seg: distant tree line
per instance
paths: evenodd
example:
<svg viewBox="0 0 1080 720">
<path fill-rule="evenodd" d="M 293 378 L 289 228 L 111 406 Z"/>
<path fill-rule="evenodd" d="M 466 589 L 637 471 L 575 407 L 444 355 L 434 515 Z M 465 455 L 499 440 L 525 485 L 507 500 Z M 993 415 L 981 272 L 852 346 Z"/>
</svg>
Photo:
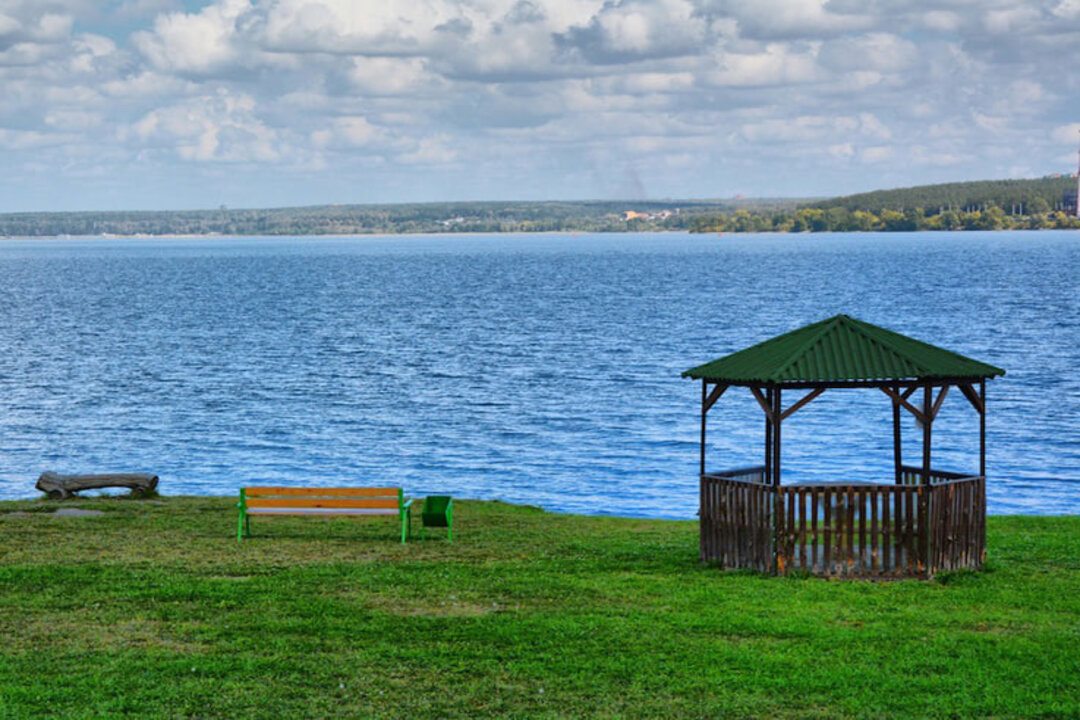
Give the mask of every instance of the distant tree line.
<svg viewBox="0 0 1080 720">
<path fill-rule="evenodd" d="M 938 230 L 1024 230 L 1047 229 L 1080 229 L 1080 219 L 1060 211 L 1025 214 L 1009 214 L 997 205 L 990 204 L 976 210 L 962 211 L 927 212 L 922 208 L 911 208 L 902 212 L 885 209 L 877 213 L 861 210 L 850 211 L 845 208 L 802 208 L 792 211 L 767 213 L 740 211 L 699 219 L 691 232 L 830 232 L 881 231 L 892 232 Z"/>
<path fill-rule="evenodd" d="M 692 230 L 696 232 L 838 232 L 863 231 L 976 230 L 1074 229 L 1080 229 L 1080 221 L 1075 216 L 1076 179 L 1065 176 L 1022 180 L 984 181 L 924 186 L 859 194 L 806 204 L 797 208 L 772 211 L 736 210 L 698 218 Z"/>
<path fill-rule="evenodd" d="M 795 206 L 793 201 L 584 201 L 576 202 L 478 202 L 369 205 L 338 205 L 269 209 L 234 209 L 175 211 L 24 213 L 0 214 L 0 236 L 111 235 L 291 235 L 580 231 L 589 232 L 614 232 L 660 230 L 690 230 L 702 219 L 747 206 L 757 211 Z M 624 214 L 630 209 L 640 216 L 627 220 Z"/>
</svg>

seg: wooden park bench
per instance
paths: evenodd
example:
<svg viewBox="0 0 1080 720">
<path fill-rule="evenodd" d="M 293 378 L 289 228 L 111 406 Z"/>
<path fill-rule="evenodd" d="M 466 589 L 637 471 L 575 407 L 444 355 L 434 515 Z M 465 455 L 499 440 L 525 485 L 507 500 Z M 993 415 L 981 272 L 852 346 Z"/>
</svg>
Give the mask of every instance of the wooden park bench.
<svg viewBox="0 0 1080 720">
<path fill-rule="evenodd" d="M 354 517 L 371 516 L 399 516 L 401 528 L 401 543 L 406 543 L 411 531 L 411 500 L 404 497 L 402 488 L 297 488 L 275 487 L 246 487 L 239 490 L 238 541 L 250 536 L 250 516 L 350 516 Z"/>
</svg>

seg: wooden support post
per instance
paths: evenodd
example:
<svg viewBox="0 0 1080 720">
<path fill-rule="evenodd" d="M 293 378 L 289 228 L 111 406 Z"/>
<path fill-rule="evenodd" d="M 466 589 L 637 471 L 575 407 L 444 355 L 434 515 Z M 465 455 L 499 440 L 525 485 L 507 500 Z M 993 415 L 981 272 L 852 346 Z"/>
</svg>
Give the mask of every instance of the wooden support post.
<svg viewBox="0 0 1080 720">
<path fill-rule="evenodd" d="M 772 477 L 771 473 L 772 463 L 772 432 L 773 434 L 772 420 L 769 413 L 765 413 L 765 422 L 764 463 L 765 468 L 763 480 L 765 484 L 772 484 Z M 767 387 L 766 392 L 767 399 L 770 409 L 772 406 L 772 389 Z"/>
<path fill-rule="evenodd" d="M 902 438 L 900 420 L 900 405 L 896 400 L 892 400 L 892 407 L 893 433 L 894 457 L 894 477 L 896 486 L 902 484 Z M 899 394 L 899 386 L 894 390 Z"/>
<path fill-rule="evenodd" d="M 933 418 L 930 410 L 932 406 L 932 387 L 928 384 L 924 387 L 923 416 L 923 443 L 922 466 L 922 484 L 927 486 L 930 482 L 931 460 L 932 426 Z"/>
<path fill-rule="evenodd" d="M 980 566 L 985 562 L 986 544 L 986 489 L 987 485 L 986 474 L 986 415 L 987 411 L 986 398 L 986 384 L 984 378 L 980 383 L 979 391 L 980 409 L 980 473 L 982 477 L 980 505 L 979 509 L 981 516 L 978 523 L 980 536 L 978 542 L 981 549 L 978 560 Z M 1080 214 L 1080 203 L 1078 203 L 1077 213 Z"/>
<path fill-rule="evenodd" d="M 986 393 L 985 395 L 986 386 L 985 379 L 980 381 L 979 394 L 980 408 L 980 466 L 979 475 L 985 478 L 986 474 Z"/>
<path fill-rule="evenodd" d="M 923 414 L 923 450 L 921 487 L 917 497 L 917 518 L 918 528 L 916 570 L 922 577 L 930 577 L 933 572 L 930 562 L 929 508 L 930 502 L 930 494 L 935 490 L 930 485 L 931 469 L 932 426 L 935 414 L 935 409 L 932 404 L 933 396 L 933 387 L 929 383 L 924 387 Z M 943 386 L 941 396 L 942 400 L 947 389 Z"/>
<path fill-rule="evenodd" d="M 775 420 L 773 432 L 773 437 L 775 448 L 773 463 L 774 485 L 778 487 L 781 483 L 781 409 L 782 405 L 781 390 L 778 385 L 773 392 L 773 416 Z"/>
<path fill-rule="evenodd" d="M 771 455 L 771 477 L 768 482 L 774 487 L 773 496 L 774 500 L 773 519 L 773 573 L 778 574 L 784 572 L 783 555 L 783 546 L 784 498 L 779 488 L 780 480 L 781 391 L 779 386 L 774 386 L 769 391 L 770 412 L 772 420 L 772 442 L 769 451 Z"/>
<path fill-rule="evenodd" d="M 702 384 L 701 426 L 700 431 L 700 452 L 699 475 L 705 475 L 706 451 L 706 425 L 707 409 L 706 405 L 707 399 L 707 381 L 703 379 Z"/>
</svg>

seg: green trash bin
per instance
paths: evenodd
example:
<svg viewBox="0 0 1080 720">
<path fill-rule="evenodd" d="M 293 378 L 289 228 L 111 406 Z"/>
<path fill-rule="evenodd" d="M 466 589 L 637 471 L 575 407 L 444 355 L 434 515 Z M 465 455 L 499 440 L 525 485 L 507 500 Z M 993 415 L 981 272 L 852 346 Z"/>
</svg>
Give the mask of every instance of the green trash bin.
<svg viewBox="0 0 1080 720">
<path fill-rule="evenodd" d="M 453 501 L 450 495 L 437 495 L 435 496 L 427 496 L 424 501 L 422 512 L 422 531 L 426 538 L 426 528 L 431 527 L 447 527 L 448 539 L 452 543 L 453 507 Z"/>
</svg>

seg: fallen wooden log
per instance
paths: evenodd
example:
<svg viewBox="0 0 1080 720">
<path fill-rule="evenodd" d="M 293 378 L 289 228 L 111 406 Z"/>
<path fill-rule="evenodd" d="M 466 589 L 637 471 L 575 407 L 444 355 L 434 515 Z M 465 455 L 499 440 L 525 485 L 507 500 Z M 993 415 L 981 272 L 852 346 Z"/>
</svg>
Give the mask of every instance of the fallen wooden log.
<svg viewBox="0 0 1080 720">
<path fill-rule="evenodd" d="M 130 489 L 132 494 L 143 495 L 155 491 L 159 479 L 157 475 L 146 473 L 128 473 L 64 475 L 47 470 L 39 476 L 36 485 L 37 489 L 48 494 L 50 498 L 62 499 L 72 497 L 74 493 L 84 490 L 114 487 L 125 487 Z"/>
</svg>

